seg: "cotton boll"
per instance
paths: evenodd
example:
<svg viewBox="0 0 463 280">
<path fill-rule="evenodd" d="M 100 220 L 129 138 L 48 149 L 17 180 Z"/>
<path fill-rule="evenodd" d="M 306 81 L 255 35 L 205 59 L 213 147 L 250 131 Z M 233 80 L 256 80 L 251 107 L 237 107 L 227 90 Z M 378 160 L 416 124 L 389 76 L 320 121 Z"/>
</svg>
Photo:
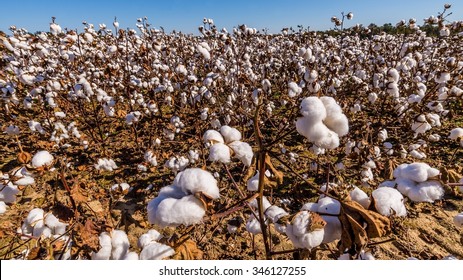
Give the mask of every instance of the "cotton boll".
<svg viewBox="0 0 463 280">
<path fill-rule="evenodd" d="M 111 242 L 111 236 L 106 232 L 102 232 L 99 237 L 99 241 L 101 248 L 98 252 L 93 252 L 91 256 L 92 260 L 109 260 L 111 256 L 112 247 Z"/>
<path fill-rule="evenodd" d="M 230 148 L 226 145 L 222 143 L 216 143 L 210 147 L 210 153 L 208 159 L 210 161 L 216 162 L 214 161 L 216 161 L 227 164 L 231 162 L 230 157 L 231 157 L 230 152 Z"/>
<path fill-rule="evenodd" d="M 33 226 L 35 223 L 43 219 L 44 217 L 44 210 L 40 208 L 33 208 L 29 213 L 24 222 L 25 222 L 25 224 Z"/>
<path fill-rule="evenodd" d="M 259 171 L 257 171 L 256 175 L 255 175 L 248 180 L 247 183 L 247 190 L 253 192 L 258 191 L 259 175 Z"/>
<path fill-rule="evenodd" d="M 257 219 L 252 215 L 251 215 L 247 221 L 246 224 L 246 230 L 250 233 L 255 235 L 258 234 L 262 233 L 262 231 L 259 220 Z"/>
<path fill-rule="evenodd" d="M 332 198 L 328 197 L 323 197 L 318 200 L 318 208 L 316 212 L 320 213 L 321 214 L 325 214 L 338 215 L 340 212 L 341 206 L 340 202 Z"/>
<path fill-rule="evenodd" d="M 429 175 L 433 175 L 436 176 L 440 173 L 437 169 L 431 168 L 428 164 L 424 163 L 413 163 L 405 166 L 400 169 L 400 173 L 395 174 L 397 173 L 394 172 L 394 177 L 398 178 L 399 177 L 407 178 L 416 182 L 424 182 L 429 179 Z"/>
<path fill-rule="evenodd" d="M 262 201 L 263 203 L 263 211 L 265 212 L 271 205 L 271 204 L 266 197 L 263 197 Z M 258 201 L 259 200 L 255 199 L 250 202 L 250 206 L 256 209 L 258 209 Z"/>
<path fill-rule="evenodd" d="M 371 92 L 370 94 L 369 92 L 368 99 L 371 104 L 374 104 L 378 98 L 377 94 L 375 92 Z"/>
<path fill-rule="evenodd" d="M 324 229 L 317 229 L 310 232 L 308 231 L 310 227 L 311 219 L 311 213 L 307 211 L 301 211 L 294 217 L 291 223 L 287 225 L 286 229 L 286 233 L 292 242 L 295 248 L 302 248 L 311 249 L 321 244 L 323 240 L 324 236 Z"/>
<path fill-rule="evenodd" d="M 453 218 L 453 220 L 454 224 L 459 227 L 463 227 L 463 212 L 462 212 L 458 214 Z"/>
<path fill-rule="evenodd" d="M 319 98 L 312 96 L 306 98 L 302 100 L 300 107 L 300 111 L 303 116 L 309 119 L 309 122 L 312 123 L 321 121 L 325 119 L 327 115 L 327 111 L 323 103 Z"/>
<path fill-rule="evenodd" d="M 254 154 L 252 148 L 248 143 L 239 141 L 235 141 L 228 144 L 228 145 L 234 152 L 234 157 L 242 161 L 245 166 L 249 166 L 251 165 Z"/>
<path fill-rule="evenodd" d="M 339 145 L 339 138 L 337 134 L 328 128 L 322 123 L 318 123 L 314 125 L 313 125 L 309 131 L 309 136 L 311 137 L 307 139 L 313 139 L 314 144 L 321 148 L 326 149 L 334 149 L 338 147 Z"/>
<path fill-rule="evenodd" d="M 0 214 L 4 214 L 6 212 L 7 208 L 7 206 L 4 201 L 0 201 Z"/>
<path fill-rule="evenodd" d="M 166 198 L 162 200 L 159 204 L 157 208 L 154 212 L 155 216 L 152 220 L 156 224 L 162 227 L 170 226 L 175 227 L 182 224 L 187 226 L 199 223 L 202 219 L 205 214 L 205 210 L 203 207 L 203 203 L 192 195 L 188 195 L 179 199 L 171 198 Z"/>
<path fill-rule="evenodd" d="M 377 189 L 372 192 L 372 196 L 374 200 L 374 205 L 377 211 L 381 214 L 385 216 L 389 216 L 393 214 L 397 216 L 406 216 L 407 212 L 405 206 L 403 202 L 404 199 L 401 193 L 397 190 L 393 188 L 386 187 L 382 187 Z"/>
<path fill-rule="evenodd" d="M 141 235 L 139 238 L 137 243 L 138 247 L 143 248 L 153 242 L 158 241 L 162 238 L 162 236 L 157 230 L 153 229 L 151 229 L 146 233 Z"/>
<path fill-rule="evenodd" d="M 319 207 L 318 203 L 310 202 L 309 202 L 305 204 L 301 207 L 301 209 L 299 210 L 304 211 L 317 212 Z"/>
<path fill-rule="evenodd" d="M 206 143 L 213 143 L 211 144 L 220 143 L 225 143 L 223 136 L 217 131 L 215 130 L 208 130 L 204 133 L 203 137 L 203 141 Z"/>
<path fill-rule="evenodd" d="M 127 253 L 130 245 L 129 242 L 127 235 L 124 231 L 120 230 L 113 230 L 111 233 L 111 247 L 112 245 L 111 258 L 114 260 L 121 260 Z"/>
<path fill-rule="evenodd" d="M 139 257 L 137 253 L 135 252 L 131 252 L 133 251 L 129 252 L 121 259 L 124 260 L 139 260 Z"/>
<path fill-rule="evenodd" d="M 47 151 L 43 150 L 38 152 L 33 156 L 33 157 L 31 162 L 32 166 L 36 168 L 44 166 L 49 166 L 53 163 L 54 157 Z"/>
<path fill-rule="evenodd" d="M 238 141 L 241 140 L 241 134 L 238 130 L 227 125 L 225 125 L 220 128 L 220 132 L 224 139 L 226 143 L 230 143 L 234 141 Z"/>
<path fill-rule="evenodd" d="M 395 185 L 397 185 L 397 190 L 402 194 L 406 196 L 408 196 L 409 193 L 411 189 L 416 188 L 416 183 L 412 180 L 404 178 L 397 178 L 395 181 Z"/>
<path fill-rule="evenodd" d="M 140 260 L 161 260 L 169 257 L 175 254 L 175 250 L 173 249 L 169 246 L 155 242 L 153 242 L 142 248 L 140 255 Z"/>
<path fill-rule="evenodd" d="M 417 202 L 428 202 L 432 203 L 436 200 L 441 200 L 444 194 L 444 190 L 441 184 L 437 181 L 432 180 L 417 184 L 416 187 L 410 189 L 407 195 L 412 201 Z"/>
<path fill-rule="evenodd" d="M 302 92 L 302 88 L 301 88 L 294 82 L 290 82 L 288 85 L 288 95 L 291 99 L 292 98 L 298 95 Z"/>
<path fill-rule="evenodd" d="M 410 156 L 416 159 L 422 159 L 426 158 L 426 154 L 424 152 L 416 151 L 418 150 L 413 150 L 410 152 Z"/>
<path fill-rule="evenodd" d="M 34 178 L 29 176 L 26 176 L 14 182 L 15 185 L 20 186 L 26 186 L 34 184 L 35 182 Z"/>
<path fill-rule="evenodd" d="M 324 228 L 324 235 L 322 243 L 329 243 L 333 241 L 341 239 L 342 232 L 342 228 L 341 223 L 338 217 L 333 216 L 321 215 L 322 219 L 327 223 Z"/>
<path fill-rule="evenodd" d="M 191 169 L 186 169 L 178 174 L 177 175 L 174 180 L 174 185 L 180 187 L 183 192 L 195 194 L 196 193 L 201 192 L 211 198 L 216 199 L 220 197 L 219 190 L 217 185 L 217 181 L 210 172 L 203 170 L 199 168 L 189 168 Z"/>
<path fill-rule="evenodd" d="M 463 128 L 456 128 L 452 129 L 448 138 L 452 140 L 457 140 L 459 138 L 463 138 Z"/>
<path fill-rule="evenodd" d="M 334 114 L 332 115 L 328 114 L 328 115 L 324 121 L 325 125 L 330 129 L 337 133 L 340 136 L 344 136 L 348 134 L 349 128 L 348 121 L 347 117 L 343 114 Z"/>
<path fill-rule="evenodd" d="M 364 191 L 357 187 L 356 187 L 351 191 L 349 193 L 352 200 L 358 202 L 363 208 L 368 209 L 370 205 L 371 201 L 368 196 Z"/>
<path fill-rule="evenodd" d="M 36 221 L 32 224 L 31 224 L 33 227 L 32 235 L 35 237 L 41 237 L 47 227 L 45 225 L 42 216 L 42 219 Z M 47 237 L 46 235 L 45 237 Z"/>
</svg>

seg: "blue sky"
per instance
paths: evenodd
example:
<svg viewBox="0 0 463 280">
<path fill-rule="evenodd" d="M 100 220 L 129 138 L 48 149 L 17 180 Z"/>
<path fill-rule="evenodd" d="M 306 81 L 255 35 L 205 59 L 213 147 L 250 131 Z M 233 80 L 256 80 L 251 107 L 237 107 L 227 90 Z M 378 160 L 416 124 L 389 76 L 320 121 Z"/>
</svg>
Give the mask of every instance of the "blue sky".
<svg viewBox="0 0 463 280">
<path fill-rule="evenodd" d="M 211 0 L 191 1 L 172 0 L 152 1 L 131 0 L 127 1 L 118 0 L 108 1 L 87 0 L 71 1 L 33 0 L 13 1 L 2 1 L 2 13 L 0 17 L 0 30 L 8 33 L 9 26 L 15 25 L 19 28 L 24 28 L 31 32 L 40 31 L 48 31 L 52 15 L 56 17 L 56 22 L 64 28 L 83 30 L 82 22 L 84 20 L 95 25 L 103 23 L 112 28 L 113 18 L 117 16 L 121 28 L 134 28 L 137 18 L 147 16 L 150 23 L 158 29 L 161 25 L 168 33 L 174 29 L 186 33 L 197 33 L 197 27 L 202 24 L 203 17 L 212 18 L 219 29 L 224 27 L 230 30 L 235 26 L 242 24 L 259 29 L 268 28 L 269 32 L 274 33 L 278 32 L 284 27 L 310 26 L 312 30 L 326 30 L 334 27 L 330 21 L 331 16 L 340 16 L 341 12 L 354 12 L 354 19 L 346 23 L 346 28 L 358 23 L 366 25 L 373 23 L 380 25 L 390 22 L 394 24 L 402 19 L 416 18 L 419 25 L 423 23 L 422 19 L 431 15 L 435 15 L 442 10 L 445 3 L 451 3 L 453 14 L 447 19 L 452 20 L 463 20 L 463 1 L 417 0 L 383 0 L 379 1 L 345 0 L 280 0 L 243 0 L 215 1 Z"/>
</svg>

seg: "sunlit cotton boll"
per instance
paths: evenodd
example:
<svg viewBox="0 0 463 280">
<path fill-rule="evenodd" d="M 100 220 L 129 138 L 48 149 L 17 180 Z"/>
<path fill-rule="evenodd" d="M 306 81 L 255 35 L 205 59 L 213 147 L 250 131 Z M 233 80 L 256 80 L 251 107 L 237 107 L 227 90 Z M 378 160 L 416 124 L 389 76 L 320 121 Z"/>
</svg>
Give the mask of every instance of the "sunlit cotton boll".
<svg viewBox="0 0 463 280">
<path fill-rule="evenodd" d="M 53 162 L 54 158 L 48 151 L 44 150 L 37 152 L 33 157 L 31 161 L 32 166 L 36 168 L 38 168 L 44 166 L 50 166 Z"/>
<path fill-rule="evenodd" d="M 355 188 L 353 190 L 349 192 L 349 194 L 352 200 L 358 202 L 363 208 L 368 209 L 370 205 L 371 201 L 367 194 L 364 191 L 357 187 L 353 187 Z"/>
<path fill-rule="evenodd" d="M 152 210 L 154 213 L 154 219 L 150 220 L 150 223 L 154 223 L 161 227 L 175 227 L 181 225 L 192 225 L 200 223 L 202 219 L 205 214 L 205 210 L 201 201 L 192 195 L 188 195 L 178 199 L 168 197 L 162 200 L 159 204 L 156 209 L 152 209 L 148 208 L 148 211 Z"/>
<path fill-rule="evenodd" d="M 235 141 L 228 144 L 228 146 L 232 149 L 234 153 L 233 157 L 238 159 L 242 161 L 245 166 L 250 166 L 254 155 L 253 152 L 252 148 L 248 143 L 239 141 Z"/>
<path fill-rule="evenodd" d="M 324 229 L 322 228 L 309 231 L 314 213 L 307 211 L 302 211 L 297 213 L 290 224 L 287 225 L 286 229 L 286 233 L 292 242 L 295 248 L 302 248 L 311 249 L 318 246 L 322 243 L 324 236 Z"/>
<path fill-rule="evenodd" d="M 216 199 L 220 197 L 219 190 L 217 185 L 217 181 L 210 172 L 203 170 L 199 168 L 189 168 L 179 173 L 175 178 L 173 184 L 181 189 L 184 193 L 190 193 L 194 194 L 200 192 L 206 195 L 211 198 Z"/>
<path fill-rule="evenodd" d="M 421 163 L 417 162 L 417 163 L 406 164 L 402 164 L 397 167 L 393 172 L 393 176 L 396 178 L 404 178 L 412 180 L 415 182 L 425 182 L 429 178 L 434 177 L 440 174 L 439 170 L 435 168 L 430 167 L 427 163 Z"/>
<path fill-rule="evenodd" d="M 216 143 L 210 147 L 210 151 L 208 159 L 210 161 L 216 162 L 216 161 L 227 164 L 231 162 L 230 156 L 231 158 L 230 152 L 230 148 L 226 144 L 220 143 Z"/>
<path fill-rule="evenodd" d="M 5 203 L 12 203 L 16 200 L 16 196 L 19 192 L 18 186 L 14 185 L 11 181 L 7 183 L 6 184 L 0 183 L 0 201 L 2 201 Z"/>
<path fill-rule="evenodd" d="M 319 98 L 315 97 L 311 96 L 313 97 L 308 97 L 302 100 L 300 107 L 300 111 L 303 116 L 308 118 L 309 122 L 312 123 L 321 121 L 325 119 L 327 115 L 327 111 L 324 104 L 323 103 Z"/>
<path fill-rule="evenodd" d="M 234 141 L 238 141 L 241 140 L 241 133 L 236 129 L 226 125 L 225 125 L 220 128 L 220 132 L 223 137 L 225 141 L 225 143 L 230 143 Z"/>
<path fill-rule="evenodd" d="M 395 215 L 398 216 L 406 216 L 407 212 L 404 203 L 404 199 L 401 193 L 397 190 L 393 188 L 387 187 L 380 187 L 372 192 L 372 197 L 374 200 L 374 205 L 377 211 L 381 214 L 385 216 Z"/>
<path fill-rule="evenodd" d="M 101 247 L 99 251 L 97 252 L 93 252 L 91 256 L 92 261 L 93 260 L 109 260 L 111 257 L 112 248 L 111 241 L 111 237 L 108 232 L 104 232 L 99 235 L 99 243 Z"/>
</svg>

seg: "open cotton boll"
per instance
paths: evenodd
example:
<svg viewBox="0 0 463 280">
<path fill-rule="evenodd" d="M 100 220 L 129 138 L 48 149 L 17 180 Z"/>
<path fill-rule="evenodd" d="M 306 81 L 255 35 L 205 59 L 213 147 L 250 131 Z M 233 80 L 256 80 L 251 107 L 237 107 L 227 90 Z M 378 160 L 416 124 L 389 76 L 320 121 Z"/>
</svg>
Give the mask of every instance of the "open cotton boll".
<svg viewBox="0 0 463 280">
<path fill-rule="evenodd" d="M 15 185 L 22 186 L 26 186 L 34 184 L 35 182 L 34 178 L 29 176 L 26 176 L 14 182 Z"/>
<path fill-rule="evenodd" d="M 352 200 L 358 202 L 363 208 L 368 209 L 370 205 L 371 201 L 369 197 L 364 191 L 357 187 L 356 187 L 351 191 L 349 193 Z"/>
<path fill-rule="evenodd" d="M 226 145 L 222 143 L 216 143 L 210 147 L 210 151 L 208 159 L 210 161 L 216 162 L 216 161 L 227 164 L 231 162 L 230 156 L 231 158 L 230 152 L 230 148 Z"/>
<path fill-rule="evenodd" d="M 45 225 L 43 219 L 40 220 L 36 221 L 33 225 L 32 223 L 33 227 L 32 236 L 37 237 L 43 236 L 42 235 L 47 227 Z M 49 231 L 47 231 L 47 235 L 48 236 L 44 235 L 46 237 L 50 236 Z"/>
<path fill-rule="evenodd" d="M 66 225 L 65 223 L 60 222 L 58 218 L 51 213 L 50 213 L 46 215 L 44 221 L 46 226 L 52 230 L 53 234 L 60 235 L 65 233 Z"/>
<path fill-rule="evenodd" d="M 459 227 L 463 227 L 463 212 L 462 212 L 458 214 L 453 218 L 453 220 L 454 224 Z"/>
<path fill-rule="evenodd" d="M 275 205 L 273 205 L 266 209 L 265 214 L 265 215 L 274 223 L 276 231 L 280 233 L 285 233 L 286 231 L 286 226 L 287 225 L 278 223 L 278 220 L 283 217 L 289 215 L 284 209 Z"/>
<path fill-rule="evenodd" d="M 260 221 L 253 216 L 252 214 L 246 222 L 246 230 L 250 233 L 255 235 L 258 234 L 262 233 L 261 224 L 260 226 Z"/>
<path fill-rule="evenodd" d="M 401 164 L 394 170 L 393 175 L 396 178 L 406 178 L 412 180 L 416 182 L 425 182 L 430 177 L 436 176 L 440 173 L 438 169 L 432 168 L 426 163 L 412 163 L 410 164 Z"/>
<path fill-rule="evenodd" d="M 16 196 L 19 192 L 19 191 L 18 187 L 11 182 L 9 182 L 5 185 L 4 185 L 0 183 L 0 201 L 2 201 L 6 203 L 12 203 L 16 200 Z"/>
<path fill-rule="evenodd" d="M 409 189 L 407 195 L 412 201 L 417 202 L 428 202 L 432 203 L 436 200 L 441 200 L 444 194 L 444 190 L 442 186 L 438 181 L 431 180 L 424 182 L 418 183 L 416 186 Z"/>
<path fill-rule="evenodd" d="M 217 181 L 210 172 L 203 170 L 199 168 L 189 168 L 179 173 L 175 178 L 173 184 L 176 186 L 180 187 L 183 192 L 195 194 L 196 193 L 201 192 L 206 195 L 213 199 L 216 199 L 220 197 L 219 189 L 217 185 Z"/>
<path fill-rule="evenodd" d="M 235 152 L 234 157 L 242 161 L 245 166 L 249 166 L 251 165 L 254 154 L 252 148 L 248 143 L 239 141 L 235 141 L 228 144 L 228 146 Z"/>
<path fill-rule="evenodd" d="M 340 213 L 341 205 L 339 201 L 329 197 L 323 197 L 318 200 L 318 208 L 316 212 L 317 212 L 321 214 L 327 214 L 336 215 Z"/>
<path fill-rule="evenodd" d="M 294 82 L 290 82 L 288 85 L 288 96 L 292 98 L 298 95 L 302 92 L 302 88 L 301 88 Z"/>
<path fill-rule="evenodd" d="M 94 260 L 109 260 L 111 257 L 112 248 L 111 241 L 111 237 L 108 232 L 104 232 L 99 235 L 99 243 L 101 247 L 99 251 L 97 252 L 93 252 L 91 255 L 91 259 Z"/>
<path fill-rule="evenodd" d="M 112 245 L 111 258 L 114 260 L 118 260 L 123 259 L 123 258 L 127 253 L 130 245 L 129 242 L 127 234 L 124 231 L 120 230 L 113 230 L 111 233 L 111 247 Z"/>
<path fill-rule="evenodd" d="M 175 250 L 169 246 L 157 242 L 153 242 L 142 248 L 140 255 L 140 260 L 161 260 L 165 258 L 167 258 L 175 254 Z"/>
<path fill-rule="evenodd" d="M 201 201 L 192 195 L 188 195 L 179 199 L 171 198 L 166 198 L 161 201 L 158 206 L 154 211 L 154 219 L 151 220 L 156 224 L 162 227 L 166 227 L 169 226 L 174 227 L 178 226 L 182 224 L 187 226 L 199 223 L 202 219 L 205 214 L 205 210 Z"/>
<path fill-rule="evenodd" d="M 324 228 L 314 230 L 310 232 L 309 231 L 311 223 L 311 213 L 307 211 L 301 211 L 294 217 L 291 223 L 286 226 L 286 233 L 292 242 L 295 248 L 302 248 L 311 249 L 321 244 L 323 240 L 324 236 Z"/>
<path fill-rule="evenodd" d="M 163 237 L 157 230 L 153 229 L 151 229 L 146 233 L 141 235 L 139 238 L 137 243 L 138 247 L 143 248 L 150 244 L 150 243 L 155 242 L 159 240 Z"/>
<path fill-rule="evenodd" d="M 262 198 L 263 206 L 263 211 L 265 212 L 271 205 L 271 204 L 265 196 Z M 258 209 L 258 200 L 257 198 L 255 199 L 250 202 L 250 206 L 256 209 Z"/>
<path fill-rule="evenodd" d="M 314 202 L 309 202 L 307 203 L 306 203 L 302 206 L 300 210 L 303 211 L 317 212 L 319 207 L 319 204 Z"/>
<path fill-rule="evenodd" d="M 382 187 L 377 189 L 372 192 L 372 196 L 374 200 L 374 205 L 377 211 L 381 214 L 385 216 L 389 216 L 393 214 L 397 216 L 406 216 L 407 212 L 403 201 L 404 199 L 401 193 L 397 190 L 393 188 L 386 187 Z"/>
<path fill-rule="evenodd" d="M 220 128 L 220 132 L 224 139 L 226 143 L 230 143 L 234 141 L 238 141 L 241 140 L 241 134 L 238 130 L 227 125 L 225 125 Z"/>
<path fill-rule="evenodd" d="M 128 252 L 122 259 L 123 260 L 139 260 L 139 257 L 137 253 L 132 251 Z"/>
<path fill-rule="evenodd" d="M 448 138 L 452 140 L 457 140 L 459 138 L 463 138 L 463 128 L 455 128 L 450 131 L 450 134 Z"/>
<path fill-rule="evenodd" d="M 342 109 L 340 106 L 333 97 L 327 96 L 323 96 L 319 98 L 322 102 L 326 110 L 328 116 L 331 115 L 335 115 L 342 114 Z"/>
<path fill-rule="evenodd" d="M 214 130 L 208 130 L 204 133 L 203 137 L 203 141 L 206 143 L 210 143 L 214 144 L 217 143 L 225 143 L 223 136 L 218 131 Z"/>
<path fill-rule="evenodd" d="M 327 223 L 324 228 L 324 235 L 322 243 L 329 243 L 333 241 L 341 239 L 342 231 L 342 226 L 340 221 L 338 217 L 333 216 L 321 215 L 321 218 Z"/>
<path fill-rule="evenodd" d="M 7 208 L 7 206 L 4 201 L 0 201 L 0 214 L 2 214 L 6 212 Z"/>
<path fill-rule="evenodd" d="M 318 97 L 312 96 L 306 98 L 302 100 L 300 107 L 300 111 L 303 116 L 308 118 L 311 122 L 317 122 L 321 121 L 325 119 L 327 115 L 327 111 L 323 103 Z"/>
<path fill-rule="evenodd" d="M 47 166 L 51 165 L 53 162 L 54 158 L 48 151 L 44 150 L 37 152 L 33 157 L 31 161 L 32 166 L 36 168 L 44 166 L 44 165 Z"/>
<path fill-rule="evenodd" d="M 254 192 L 258 190 L 259 176 L 259 171 L 257 171 L 256 175 L 255 175 L 248 180 L 247 183 L 247 190 L 250 191 Z"/>
<path fill-rule="evenodd" d="M 349 130 L 349 126 L 347 117 L 343 114 L 331 114 L 333 115 L 327 114 L 329 115 L 325 118 L 324 123 L 327 127 L 333 131 L 339 135 L 337 136 L 344 136 L 348 134 Z"/>
<path fill-rule="evenodd" d="M 33 226 L 35 223 L 43 219 L 44 217 L 44 210 L 40 208 L 33 208 L 29 213 L 24 222 L 25 222 L 25 224 Z"/>
</svg>

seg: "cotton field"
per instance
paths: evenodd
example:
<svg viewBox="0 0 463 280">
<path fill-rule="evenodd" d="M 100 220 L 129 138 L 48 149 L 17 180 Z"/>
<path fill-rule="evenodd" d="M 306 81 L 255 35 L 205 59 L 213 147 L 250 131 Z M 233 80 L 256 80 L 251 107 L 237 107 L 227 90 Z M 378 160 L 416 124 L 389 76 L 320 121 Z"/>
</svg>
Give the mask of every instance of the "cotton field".
<svg viewBox="0 0 463 280">
<path fill-rule="evenodd" d="M 419 28 L 416 18 L 397 23 L 398 34 L 378 33 L 360 26 L 344 29 L 344 21 L 354 18 L 354 13 L 343 13 L 341 18 L 333 17 L 334 29 L 330 32 L 288 31 L 273 35 L 242 24 L 229 31 L 216 27 L 212 19 L 205 18 L 198 28 L 199 36 L 174 32 L 169 34 L 151 27 L 147 18 L 137 20 L 137 29 L 125 29 L 115 20 L 112 25 L 84 23 L 80 31 L 59 26 L 59 18 L 53 18 L 48 32 L 30 33 L 12 25 L 9 34 L 0 33 L 1 144 L 0 179 L 0 253 L 1 259 L 96 259 L 100 260 L 171 259 L 463 259 L 463 21 L 447 22 L 444 16 L 426 18 L 422 25 L 438 29 L 438 37 Z"/>
</svg>

